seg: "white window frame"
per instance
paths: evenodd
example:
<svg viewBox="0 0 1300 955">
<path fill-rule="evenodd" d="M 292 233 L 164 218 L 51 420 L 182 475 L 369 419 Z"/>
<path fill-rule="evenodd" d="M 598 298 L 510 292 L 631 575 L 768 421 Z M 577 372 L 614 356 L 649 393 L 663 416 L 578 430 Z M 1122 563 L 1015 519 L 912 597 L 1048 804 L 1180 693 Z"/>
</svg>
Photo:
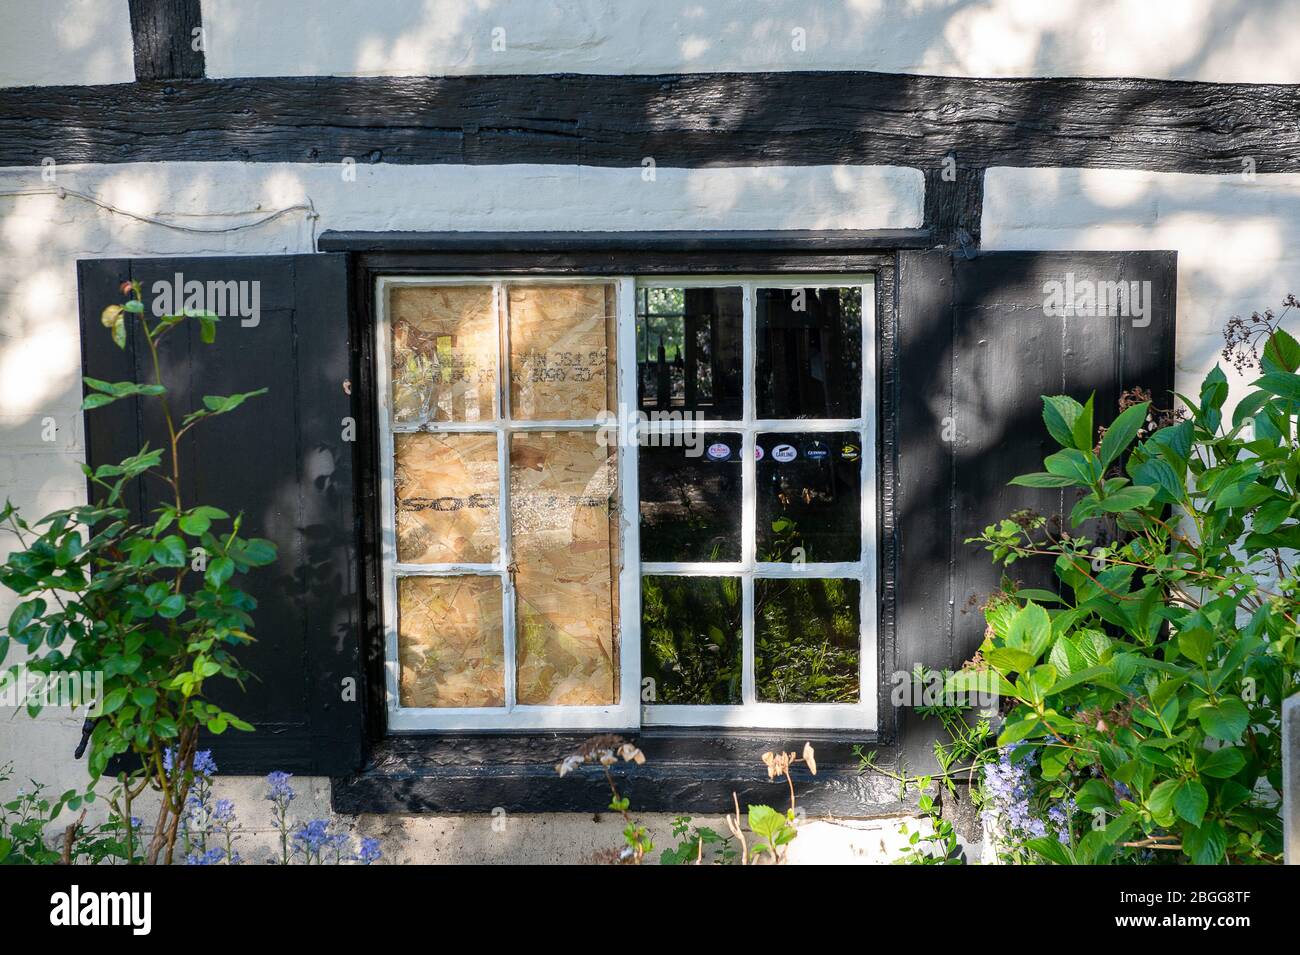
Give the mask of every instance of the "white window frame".
<svg viewBox="0 0 1300 955">
<path fill-rule="evenodd" d="M 525 276 L 381 276 L 375 279 L 376 386 L 379 415 L 382 585 L 388 729 L 398 734 L 440 730 L 636 730 L 642 726 L 717 727 L 768 729 L 876 730 L 878 723 L 876 682 L 878 670 L 876 544 L 875 273 L 818 275 L 732 275 L 644 278 L 577 275 Z M 616 375 L 619 526 L 619 703 L 607 706 L 520 705 L 515 700 L 515 598 L 511 575 L 508 443 L 512 433 L 549 430 L 598 430 L 611 427 L 609 420 L 509 421 L 509 321 L 506 285 L 616 285 Z M 742 290 L 743 417 L 739 420 L 648 421 L 647 433 L 684 429 L 742 434 L 742 559 L 738 562 L 641 562 L 639 543 L 638 444 L 642 429 L 628 409 L 637 410 L 636 298 L 639 288 L 738 287 Z M 388 298 L 392 288 L 443 285 L 491 286 L 497 320 L 497 392 L 493 417 L 475 422 L 431 422 L 421 426 L 392 426 Z M 397 626 L 397 579 L 410 575 L 499 577 L 502 582 L 506 701 L 502 707 L 413 708 L 399 706 L 400 669 Z M 760 288 L 860 288 L 862 297 L 861 414 L 849 419 L 758 419 L 756 415 L 756 290 Z M 859 561 L 794 565 L 756 561 L 756 465 L 754 453 L 756 434 L 775 431 L 812 433 L 855 430 L 860 436 L 861 551 Z M 501 554 L 490 564 L 407 564 L 396 561 L 394 465 L 394 433 L 423 430 L 435 433 L 496 433 L 497 441 Z M 754 579 L 767 577 L 856 579 L 860 582 L 859 702 L 850 704 L 768 703 L 756 701 L 754 673 Z M 732 576 L 742 579 L 742 704 L 727 705 L 666 705 L 641 702 L 641 575 Z"/>
<path fill-rule="evenodd" d="M 709 726 L 773 729 L 877 729 L 876 522 L 875 396 L 875 275 L 868 274 L 675 277 L 638 279 L 637 288 L 741 288 L 743 300 L 742 337 L 743 384 L 741 420 L 650 421 L 645 424 L 650 433 L 678 430 L 739 433 L 742 437 L 742 483 L 741 560 L 737 562 L 642 562 L 641 575 L 708 576 L 740 577 L 742 585 L 742 704 L 642 704 L 643 726 Z M 756 368 L 757 364 L 756 289 L 846 288 L 859 287 L 862 298 L 861 408 L 857 417 L 845 419 L 757 419 Z M 759 433 L 784 432 L 820 433 L 852 430 L 861 436 L 860 473 L 861 541 L 858 561 L 807 563 L 801 566 L 756 560 L 756 438 Z M 755 634 L 754 599 L 755 578 L 851 578 L 859 581 L 859 702 L 833 704 L 760 702 L 756 699 L 754 661 Z"/>
</svg>

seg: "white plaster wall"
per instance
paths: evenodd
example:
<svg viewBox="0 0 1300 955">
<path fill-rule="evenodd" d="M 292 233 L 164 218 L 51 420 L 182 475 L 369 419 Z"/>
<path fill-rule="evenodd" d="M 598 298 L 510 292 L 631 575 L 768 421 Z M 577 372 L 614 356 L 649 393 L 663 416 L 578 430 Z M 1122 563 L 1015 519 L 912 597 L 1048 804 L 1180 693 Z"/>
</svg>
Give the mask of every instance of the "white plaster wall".
<svg viewBox="0 0 1300 955">
<path fill-rule="evenodd" d="M 1174 250 L 1178 251 L 1176 387 L 1183 394 L 1197 394 L 1201 380 L 1220 358 L 1223 326 L 1230 317 L 1279 306 L 1287 292 L 1300 292 L 1300 174 L 1214 176 L 1107 170 L 998 168 L 987 171 L 981 240 L 985 250 Z M 1233 404 L 1244 394 L 1250 377 L 1240 375 L 1225 364 Z"/>
<path fill-rule="evenodd" d="M 4 0 L 0 5 L 0 86 L 121 83 L 134 81 L 133 46 L 126 0 Z"/>
<path fill-rule="evenodd" d="M 966 76 L 1122 76 L 1227 82 L 1300 82 L 1300 29 L 1294 4 L 1272 0 L 392 0 L 379 4 L 365 0 L 203 0 L 207 67 L 209 76 L 368 75 L 578 72 L 612 74 L 707 71 L 862 70 Z"/>
<path fill-rule="evenodd" d="M 776 167 L 691 170 L 657 169 L 652 182 L 641 171 L 551 166 L 359 166 L 349 182 L 341 166 L 173 163 L 163 164 L 57 167 L 55 182 L 43 180 L 40 167 L 0 169 L 0 492 L 32 515 L 83 502 L 80 361 L 75 263 L 78 258 L 311 252 L 313 232 L 327 229 L 434 230 L 870 229 L 920 226 L 924 181 L 918 170 L 883 167 Z M 586 815 L 514 819 L 503 834 L 490 829 L 491 818 L 375 818 L 359 826 L 392 831 L 404 857 L 467 861 L 577 859 L 617 838 L 622 827 L 604 823 L 597 832 Z M 31 721 L 24 713 L 0 708 L 0 765 L 14 763 L 14 778 L 0 786 L 1 800 L 32 776 L 59 792 L 84 783 L 84 768 L 71 758 L 80 734 L 80 720 L 52 710 Z M 81 192 L 128 211 L 196 228 L 229 228 L 289 206 L 312 205 L 320 219 L 298 210 L 256 229 L 199 236 L 133 220 L 76 198 L 47 194 L 60 188 Z M 263 812 L 259 781 L 224 780 L 221 789 L 253 814 Z M 327 813 L 326 782 L 302 780 L 301 819 Z M 826 840 L 819 852 L 866 858 L 843 840 Z M 7 619 L 16 599 L 0 588 L 0 619 Z M 669 818 L 659 820 L 656 841 L 666 846 Z M 53 441 L 42 440 L 47 418 L 58 426 Z M 12 537 L 0 533 L 0 554 L 13 547 Z"/>
</svg>

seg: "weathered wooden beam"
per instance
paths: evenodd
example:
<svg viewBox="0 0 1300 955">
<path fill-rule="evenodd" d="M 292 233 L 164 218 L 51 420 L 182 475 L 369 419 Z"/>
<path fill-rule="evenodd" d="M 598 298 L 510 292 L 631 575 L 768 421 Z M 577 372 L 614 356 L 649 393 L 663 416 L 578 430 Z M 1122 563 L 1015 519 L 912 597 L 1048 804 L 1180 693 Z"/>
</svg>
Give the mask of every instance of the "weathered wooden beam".
<svg viewBox="0 0 1300 955">
<path fill-rule="evenodd" d="M 137 80 L 164 80 L 186 78 L 202 78 L 205 74 L 205 59 L 201 39 L 201 0 L 129 0 L 129 11 L 133 42 L 134 65 Z"/>
<path fill-rule="evenodd" d="M 648 157 L 663 166 L 892 164 L 940 171 L 945 156 L 956 155 L 960 171 L 999 165 L 1111 167 L 1204 173 L 1240 172 L 1249 158 L 1258 172 L 1300 171 L 1300 97 L 1295 86 L 1191 83 L 1134 79 L 976 79 L 854 72 L 649 75 L 544 75 L 355 78 L 323 77 L 148 81 L 120 85 L 0 89 L 0 165 L 36 165 L 47 155 L 61 162 L 215 161 L 425 163 L 550 163 L 635 167 Z"/>
</svg>

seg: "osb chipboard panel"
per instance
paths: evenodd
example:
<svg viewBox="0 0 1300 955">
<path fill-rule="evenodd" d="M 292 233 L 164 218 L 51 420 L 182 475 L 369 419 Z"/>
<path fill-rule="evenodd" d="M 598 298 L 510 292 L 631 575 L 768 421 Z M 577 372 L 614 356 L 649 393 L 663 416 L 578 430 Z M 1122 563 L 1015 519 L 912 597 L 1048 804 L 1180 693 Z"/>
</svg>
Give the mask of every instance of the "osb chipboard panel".
<svg viewBox="0 0 1300 955">
<path fill-rule="evenodd" d="M 396 524 L 398 561 L 406 563 L 490 563 L 498 559 L 500 547 L 497 441 L 494 433 L 449 433 L 435 434 L 420 432 L 394 434 Z"/>
<path fill-rule="evenodd" d="M 453 421 L 466 422 L 493 419 L 497 386 L 497 326 L 491 285 L 471 286 L 396 286 L 390 290 L 389 308 L 392 340 L 392 417 L 395 422 Z"/>
<path fill-rule="evenodd" d="M 519 704 L 600 705 L 618 702 L 617 617 L 618 543 L 615 502 L 617 498 L 616 457 L 613 448 L 602 446 L 594 432 L 540 432 L 513 435 L 511 449 L 511 509 L 513 560 L 516 568 L 517 696 Z"/>
<path fill-rule="evenodd" d="M 568 420 L 596 418 L 613 407 L 614 365 L 615 289 L 613 285 L 512 285 L 508 292 L 512 417 L 529 420 Z"/>
<path fill-rule="evenodd" d="M 494 576 L 464 576 L 442 577 L 410 576 L 398 579 L 400 691 L 402 707 L 474 707 L 503 706 L 505 702 L 505 672 L 501 578 Z"/>
</svg>

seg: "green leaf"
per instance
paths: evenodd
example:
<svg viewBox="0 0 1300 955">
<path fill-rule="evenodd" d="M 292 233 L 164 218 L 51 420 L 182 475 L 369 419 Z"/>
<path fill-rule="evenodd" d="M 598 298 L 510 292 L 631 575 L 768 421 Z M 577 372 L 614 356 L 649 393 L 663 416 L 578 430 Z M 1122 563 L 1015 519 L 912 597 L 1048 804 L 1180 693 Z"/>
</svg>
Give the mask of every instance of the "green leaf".
<svg viewBox="0 0 1300 955">
<path fill-rule="evenodd" d="M 92 410 L 109 404 L 117 400 L 116 396 L 99 393 L 94 393 L 86 396 L 83 400 L 81 407 L 82 410 Z"/>
<path fill-rule="evenodd" d="M 155 690 L 150 687 L 141 686 L 133 689 L 131 695 L 136 704 L 144 708 L 151 706 L 157 701 L 157 694 Z"/>
<path fill-rule="evenodd" d="M 1232 742 L 1237 741 L 1249 723 L 1249 712 L 1242 701 L 1230 697 L 1220 701 L 1218 704 L 1205 707 L 1198 712 L 1197 717 L 1202 727 L 1207 734 L 1217 739 Z"/>
<path fill-rule="evenodd" d="M 209 315 L 200 316 L 200 329 L 201 339 L 204 344 L 214 344 L 216 335 L 216 318 Z"/>
<path fill-rule="evenodd" d="M 1018 476 L 1012 479 L 1008 484 L 1034 488 L 1051 488 L 1070 487 L 1080 483 L 1073 478 L 1049 473 L 1039 472 Z"/>
<path fill-rule="evenodd" d="M 1130 407 L 1120 414 L 1107 429 L 1100 446 L 1100 456 L 1103 470 L 1107 468 L 1129 445 L 1145 422 L 1150 402 L 1142 402 Z"/>
<path fill-rule="evenodd" d="M 1233 747 L 1226 747 L 1217 750 L 1207 751 L 1199 768 L 1200 774 L 1216 778 L 1226 779 L 1236 775 L 1246 765 L 1246 758 L 1241 749 Z"/>
<path fill-rule="evenodd" d="M 1262 376 L 1253 384 L 1257 387 L 1290 401 L 1300 402 L 1300 375 L 1289 373 L 1273 372 Z"/>
<path fill-rule="evenodd" d="M 1044 461 L 1044 466 L 1051 474 L 1070 478 L 1079 484 L 1092 485 L 1101 478 L 1102 472 L 1096 457 L 1090 453 L 1071 448 L 1048 456 Z"/>
<path fill-rule="evenodd" d="M 778 831 L 786 825 L 786 817 L 772 808 L 764 805 L 750 805 L 748 809 L 748 818 L 749 826 L 752 831 L 769 840 L 773 838 Z"/>
<path fill-rule="evenodd" d="M 109 692 L 103 700 L 102 711 L 103 715 L 109 715 L 121 708 L 126 701 L 128 694 L 128 689 L 120 687 Z"/>
<path fill-rule="evenodd" d="M 124 318 L 119 315 L 118 319 L 111 326 L 112 339 L 119 349 L 125 349 L 126 343 L 126 327 Z"/>
<path fill-rule="evenodd" d="M 1273 500 L 1263 505 L 1255 512 L 1253 520 L 1253 531 L 1262 534 L 1269 534 L 1276 530 L 1290 515 L 1294 503 L 1289 500 Z"/>
<path fill-rule="evenodd" d="M 1090 454 L 1094 445 L 1093 438 L 1094 429 L 1093 422 L 1094 396 L 1090 395 L 1072 426 L 1073 445 L 1077 449 Z"/>
<path fill-rule="evenodd" d="M 169 619 L 175 618 L 185 611 L 185 596 L 181 594 L 171 594 L 159 603 L 157 609 L 158 614 L 163 617 Z"/>
<path fill-rule="evenodd" d="M 1200 826 L 1208 805 L 1208 794 L 1204 786 L 1196 780 L 1184 780 L 1178 785 L 1174 798 L 1174 805 L 1179 816 L 1193 826 Z"/>
<path fill-rule="evenodd" d="M 187 552 L 185 542 L 180 536 L 170 535 L 154 544 L 151 551 L 152 558 L 160 564 L 166 567 L 179 568 L 185 566 L 187 559 Z"/>
<path fill-rule="evenodd" d="M 245 541 L 242 555 L 244 560 L 252 566 L 264 566 L 275 561 L 277 552 L 275 544 L 268 540 L 257 538 L 252 538 Z"/>
<path fill-rule="evenodd" d="M 1167 826 L 1172 823 L 1175 815 L 1175 798 L 1181 780 L 1175 779 L 1166 779 L 1154 787 L 1146 800 L 1146 807 L 1160 826 Z"/>
<path fill-rule="evenodd" d="M 1214 635 L 1204 628 L 1190 628 L 1179 632 L 1177 636 L 1178 646 L 1181 653 L 1194 663 L 1201 665 L 1205 663 L 1214 641 Z"/>
<path fill-rule="evenodd" d="M 234 563 L 230 558 L 222 556 L 210 561 L 205 572 L 205 579 L 210 586 L 218 588 L 231 578 L 235 569 Z"/>
<path fill-rule="evenodd" d="M 1046 650 L 1051 642 L 1051 620 L 1046 610 L 1034 602 L 1030 601 L 1014 615 L 1005 641 L 1009 647 L 1026 651 L 1037 661 Z"/>
<path fill-rule="evenodd" d="M 1225 854 L 1227 846 L 1227 835 L 1220 823 L 1212 820 L 1199 827 L 1185 827 L 1183 834 L 1183 849 L 1196 865 L 1215 865 L 1220 863 Z"/>
<path fill-rule="evenodd" d="M 1152 487 L 1140 486 L 1127 486 L 1105 496 L 1100 503 L 1102 510 L 1111 513 L 1117 513 L 1142 508 L 1149 504 L 1156 494 L 1156 489 Z"/>
<path fill-rule="evenodd" d="M 209 529 L 211 521 L 204 513 L 192 512 L 179 517 L 179 526 L 182 531 L 191 536 L 199 537 Z"/>
<path fill-rule="evenodd" d="M 267 393 L 268 388 L 262 388 L 250 392 L 226 396 L 219 396 L 207 395 L 202 399 L 205 406 L 211 414 L 223 414 L 234 410 L 250 398 L 262 395 Z"/>
<path fill-rule="evenodd" d="M 1265 345 L 1262 363 L 1266 372 L 1296 372 L 1300 365 L 1300 345 L 1285 329 L 1277 328 L 1269 337 Z"/>
<path fill-rule="evenodd" d="M 1074 446 L 1073 427 L 1084 407 L 1075 400 L 1067 396 L 1043 396 L 1043 419 L 1051 436 L 1064 447 L 1069 448 Z"/>
</svg>

